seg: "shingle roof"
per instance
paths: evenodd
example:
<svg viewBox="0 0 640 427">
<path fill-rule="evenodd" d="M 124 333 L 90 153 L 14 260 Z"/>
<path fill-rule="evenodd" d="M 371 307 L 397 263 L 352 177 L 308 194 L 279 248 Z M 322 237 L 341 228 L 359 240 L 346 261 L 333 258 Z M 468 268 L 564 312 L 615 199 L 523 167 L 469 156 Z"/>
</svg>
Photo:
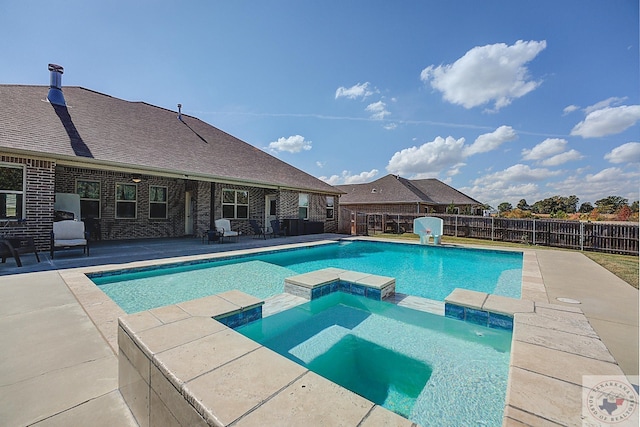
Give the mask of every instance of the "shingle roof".
<svg viewBox="0 0 640 427">
<path fill-rule="evenodd" d="M 334 187 L 194 117 L 182 115 L 183 121 L 178 120 L 176 112 L 141 102 L 131 102 L 79 87 L 64 87 L 63 91 L 68 107 L 56 107 L 47 101 L 48 86 L 0 85 L 0 147 L 19 152 L 37 154 L 62 160 L 72 160 L 105 165 L 114 165 L 152 171 L 179 174 L 206 179 L 233 181 L 336 194 L 341 192 Z"/>
<path fill-rule="evenodd" d="M 481 203 L 444 183 L 436 179 L 410 180 L 390 174 L 372 182 L 363 184 L 336 185 L 337 188 L 345 192 L 340 199 L 341 205 L 352 204 L 391 204 L 414 203 L 424 203 L 436 205 L 448 205 L 452 203 L 456 205 L 477 205 Z"/>
</svg>

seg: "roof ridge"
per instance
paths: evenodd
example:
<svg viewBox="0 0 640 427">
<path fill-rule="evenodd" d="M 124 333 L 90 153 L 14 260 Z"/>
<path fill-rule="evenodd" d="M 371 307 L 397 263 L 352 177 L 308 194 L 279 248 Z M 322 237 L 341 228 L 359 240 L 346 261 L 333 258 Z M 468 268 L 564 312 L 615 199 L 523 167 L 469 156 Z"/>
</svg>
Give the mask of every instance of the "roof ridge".
<svg viewBox="0 0 640 427">
<path fill-rule="evenodd" d="M 411 191 L 422 200 L 434 203 L 433 199 L 413 184 L 412 180 L 411 180 L 398 176 L 397 179 Z"/>
</svg>

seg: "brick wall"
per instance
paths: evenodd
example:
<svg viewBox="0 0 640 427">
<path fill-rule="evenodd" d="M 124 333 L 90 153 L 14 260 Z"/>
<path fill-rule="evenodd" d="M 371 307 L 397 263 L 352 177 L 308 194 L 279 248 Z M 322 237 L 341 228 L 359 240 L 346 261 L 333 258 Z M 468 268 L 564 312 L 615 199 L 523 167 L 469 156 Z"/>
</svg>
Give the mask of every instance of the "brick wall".
<svg viewBox="0 0 640 427">
<path fill-rule="evenodd" d="M 180 179 L 158 177 L 142 175 L 142 181 L 136 184 L 137 190 L 136 219 L 115 218 L 116 206 L 115 189 L 117 183 L 134 184 L 129 173 L 57 166 L 56 170 L 55 185 L 55 192 L 68 193 L 76 193 L 76 180 L 84 180 L 99 181 L 101 190 L 100 238 L 107 240 L 132 239 L 160 237 L 179 237 L 185 234 L 185 192 L 188 185 L 197 188 L 197 183 Z M 167 187 L 167 219 L 149 219 L 149 186 L 160 186 Z M 198 192 L 194 192 L 194 197 L 198 196 Z"/>
<path fill-rule="evenodd" d="M 334 197 L 334 219 L 326 219 L 326 195 L 322 194 L 307 193 L 309 197 L 309 204 L 308 217 L 309 221 L 313 221 L 324 222 L 324 231 L 330 233 L 338 231 L 338 214 L 339 210 L 338 201 L 338 197 Z M 280 191 L 278 219 L 285 219 L 298 218 L 299 192 L 287 191 Z"/>
<path fill-rule="evenodd" d="M 116 183 L 133 184 L 130 173 L 56 165 L 56 161 L 16 156 L 0 153 L 0 162 L 24 165 L 26 178 L 25 211 L 25 222 L 9 222 L 2 232 L 6 236 L 32 236 L 39 250 L 48 250 L 53 220 L 55 193 L 76 193 L 76 180 L 99 181 L 101 190 L 100 235 L 100 239 L 111 240 L 162 237 L 182 237 L 185 232 L 185 191 L 191 191 L 194 202 L 194 230 L 196 235 L 202 235 L 210 228 L 211 185 L 215 189 L 214 218 L 222 218 L 222 189 L 249 190 L 249 217 L 263 223 L 265 215 L 265 198 L 267 194 L 278 194 L 277 205 L 277 215 L 279 219 L 298 218 L 298 192 L 259 188 L 143 175 L 140 183 L 135 184 L 137 188 L 137 214 L 135 219 L 115 218 L 116 207 L 115 194 Z M 335 213 L 333 221 L 326 219 L 326 195 L 309 193 L 309 220 L 325 222 L 325 232 L 337 232 L 339 206 L 337 196 L 335 200 Z M 153 185 L 168 187 L 167 219 L 149 219 L 149 188 Z M 248 220 L 232 220 L 232 228 L 246 234 L 253 234 Z"/>
<path fill-rule="evenodd" d="M 10 221 L 2 231 L 5 236 L 20 236 L 33 237 L 35 243 L 39 250 L 48 249 L 50 242 L 50 233 L 52 229 L 53 215 L 55 162 L 49 160 L 23 157 L 0 153 L 0 162 L 10 164 L 17 164 L 24 165 L 26 178 L 25 199 L 25 221 L 19 223 Z"/>
</svg>

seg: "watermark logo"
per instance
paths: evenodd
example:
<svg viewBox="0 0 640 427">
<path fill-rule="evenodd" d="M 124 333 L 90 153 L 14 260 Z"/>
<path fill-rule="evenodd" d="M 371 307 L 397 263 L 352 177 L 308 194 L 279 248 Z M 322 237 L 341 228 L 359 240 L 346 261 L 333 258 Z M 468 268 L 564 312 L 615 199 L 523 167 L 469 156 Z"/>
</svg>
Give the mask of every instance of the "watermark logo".
<svg viewBox="0 0 640 427">
<path fill-rule="evenodd" d="M 585 426 L 638 426 L 638 392 L 625 376 L 583 376 L 583 421 Z"/>
</svg>

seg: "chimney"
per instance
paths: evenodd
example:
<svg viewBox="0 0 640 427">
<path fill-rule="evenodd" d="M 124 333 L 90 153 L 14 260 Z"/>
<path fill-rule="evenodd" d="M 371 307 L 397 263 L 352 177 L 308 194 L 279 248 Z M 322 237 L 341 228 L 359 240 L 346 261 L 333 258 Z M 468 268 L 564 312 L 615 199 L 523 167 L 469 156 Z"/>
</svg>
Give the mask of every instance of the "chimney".
<svg viewBox="0 0 640 427">
<path fill-rule="evenodd" d="M 48 69 L 50 72 L 50 86 L 47 98 L 51 104 L 66 106 L 66 104 L 62 90 L 62 85 L 61 81 L 64 70 L 62 66 L 54 64 L 48 64 Z"/>
</svg>

